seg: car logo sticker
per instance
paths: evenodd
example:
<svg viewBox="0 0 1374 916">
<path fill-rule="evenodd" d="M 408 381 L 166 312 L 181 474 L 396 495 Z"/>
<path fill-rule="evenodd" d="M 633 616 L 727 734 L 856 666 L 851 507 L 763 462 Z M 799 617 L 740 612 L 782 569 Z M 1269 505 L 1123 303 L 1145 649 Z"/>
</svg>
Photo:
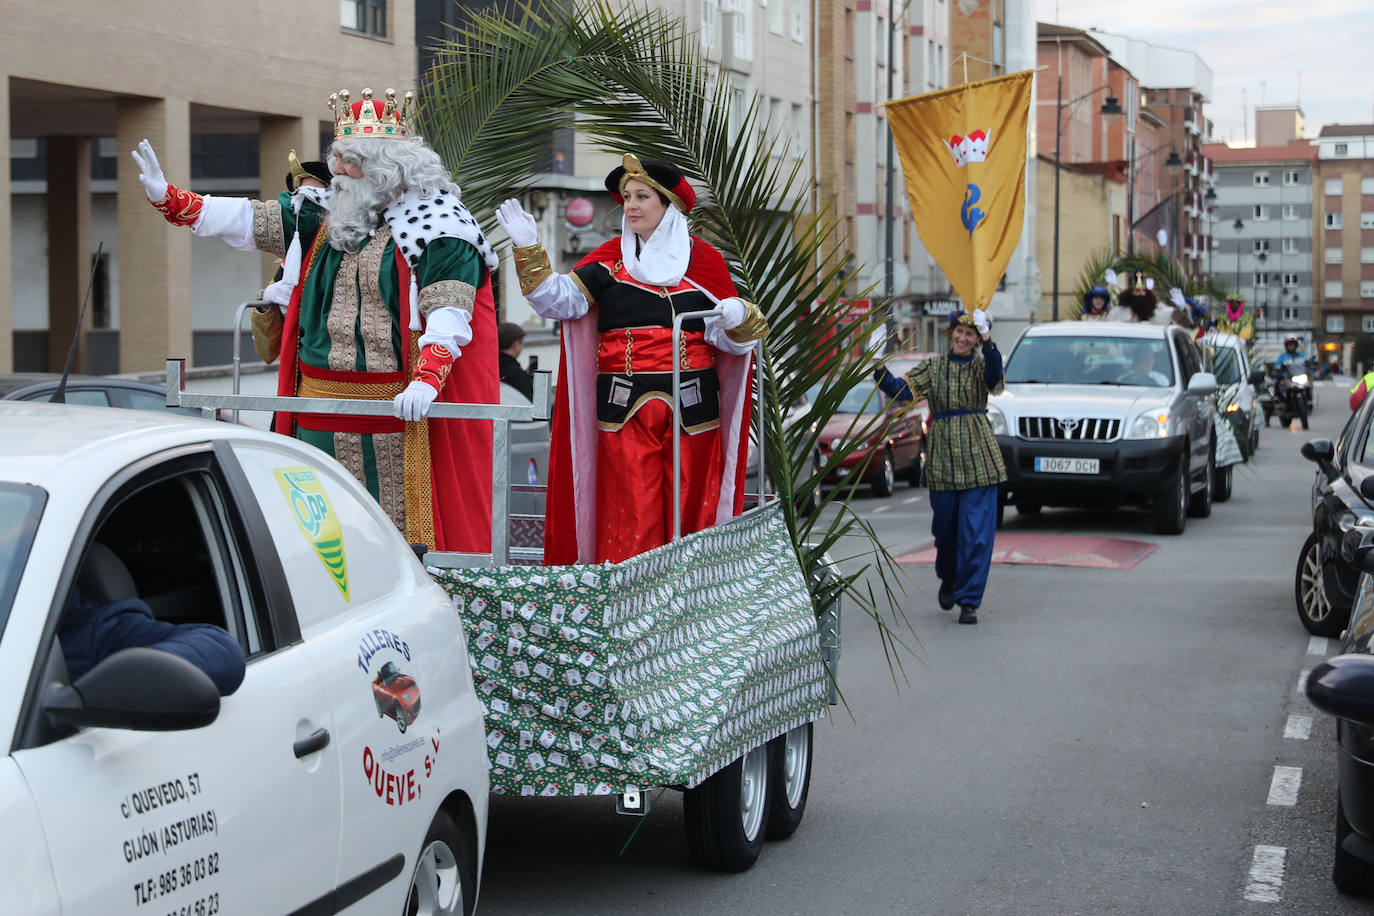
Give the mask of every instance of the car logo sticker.
<svg viewBox="0 0 1374 916">
<path fill-rule="evenodd" d="M 364 779 L 380 800 L 391 806 L 401 806 L 421 798 L 423 786 L 435 770 L 440 744 L 440 731 L 436 728 L 433 735 L 418 736 L 411 728 L 421 715 L 421 690 L 412 670 L 411 652 L 406 641 L 393 632 L 381 628 L 366 631 L 358 646 L 357 664 L 370 681 L 372 700 L 379 719 L 391 719 L 402 738 L 400 743 L 374 749 L 370 744 L 364 746 L 361 763 Z"/>
<path fill-rule="evenodd" d="M 341 525 L 319 478 L 312 468 L 301 467 L 276 469 L 274 473 L 291 509 L 298 526 L 309 542 L 345 600 L 350 601 L 348 575 Z"/>
</svg>

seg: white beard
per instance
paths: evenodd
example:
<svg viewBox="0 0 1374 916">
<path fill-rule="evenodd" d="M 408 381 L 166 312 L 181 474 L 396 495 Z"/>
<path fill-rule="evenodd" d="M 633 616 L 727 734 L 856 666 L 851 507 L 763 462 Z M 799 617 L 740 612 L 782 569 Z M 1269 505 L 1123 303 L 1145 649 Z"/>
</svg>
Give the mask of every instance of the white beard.
<svg viewBox="0 0 1374 916">
<path fill-rule="evenodd" d="M 333 179 L 329 207 L 328 238 L 331 246 L 337 250 L 346 252 L 357 251 L 372 234 L 381 221 L 381 212 L 395 195 L 396 188 L 382 188 L 375 177 L 365 175 L 359 179 L 337 174 Z"/>
</svg>

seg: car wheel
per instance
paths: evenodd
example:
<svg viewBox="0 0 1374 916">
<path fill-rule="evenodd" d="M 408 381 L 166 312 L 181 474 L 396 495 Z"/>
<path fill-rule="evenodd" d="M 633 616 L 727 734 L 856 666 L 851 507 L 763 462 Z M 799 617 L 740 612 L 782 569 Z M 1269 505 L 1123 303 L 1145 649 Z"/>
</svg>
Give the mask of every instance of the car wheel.
<svg viewBox="0 0 1374 916">
<path fill-rule="evenodd" d="M 1229 466 L 1215 469 L 1213 487 L 1213 499 L 1217 502 L 1227 502 L 1232 496 L 1232 486 L 1233 466 Z"/>
<path fill-rule="evenodd" d="M 407 729 L 408 726 L 404 710 L 397 704 L 395 719 L 399 732 L 403 734 Z"/>
<path fill-rule="evenodd" d="M 770 783 L 773 789 L 766 834 L 768 840 L 782 840 L 791 836 L 801 823 L 808 798 L 813 744 L 813 723 L 805 723 L 770 741 L 767 747 Z"/>
<path fill-rule="evenodd" d="M 908 484 L 913 488 L 920 488 L 922 484 L 924 453 L 919 451 L 916 457 L 908 472 L 907 479 Z"/>
<path fill-rule="evenodd" d="M 477 890 L 476 859 L 467 840 L 448 814 L 441 810 L 435 816 L 422 844 L 421 851 L 411 878 L 410 887 L 404 912 L 408 916 L 431 916 L 435 914 L 470 916 L 475 908 Z"/>
<path fill-rule="evenodd" d="M 1335 886 L 1341 893 L 1357 896 L 1367 896 L 1374 892 L 1374 872 L 1369 865 L 1343 848 L 1344 840 L 1354 831 L 1344 814 L 1342 794 L 1338 791 L 1336 807 L 1335 848 L 1332 871 L 1332 879 Z"/>
<path fill-rule="evenodd" d="M 885 448 L 883 453 L 881 466 L 878 475 L 872 483 L 873 494 L 877 497 L 888 497 L 892 495 L 895 489 L 895 468 L 894 461 L 890 448 Z"/>
<path fill-rule="evenodd" d="M 1216 471 L 1215 464 L 1215 442 L 1211 441 L 1208 448 L 1207 465 L 1203 476 L 1204 486 L 1199 492 L 1190 495 L 1188 511 L 1193 517 L 1206 518 L 1211 515 L 1213 500 L 1213 482 Z"/>
<path fill-rule="evenodd" d="M 1157 495 L 1154 507 L 1154 526 L 1157 534 L 1174 535 L 1180 534 L 1185 530 L 1189 495 L 1188 453 L 1186 447 L 1180 459 L 1179 465 L 1174 476 Z"/>
<path fill-rule="evenodd" d="M 743 871 L 751 867 L 757 859 L 766 836 L 770 810 L 768 751 L 766 745 L 752 749 L 698 786 L 685 791 L 683 804 L 684 820 L 689 850 L 694 860 L 704 867 L 733 872 Z"/>
<path fill-rule="evenodd" d="M 1295 575 L 1295 599 L 1299 616 L 1305 629 L 1314 636 L 1337 637 L 1345 625 L 1344 615 L 1338 612 L 1331 603 L 1326 589 L 1322 562 L 1320 537 L 1314 532 L 1308 536 L 1301 549 Z"/>
</svg>

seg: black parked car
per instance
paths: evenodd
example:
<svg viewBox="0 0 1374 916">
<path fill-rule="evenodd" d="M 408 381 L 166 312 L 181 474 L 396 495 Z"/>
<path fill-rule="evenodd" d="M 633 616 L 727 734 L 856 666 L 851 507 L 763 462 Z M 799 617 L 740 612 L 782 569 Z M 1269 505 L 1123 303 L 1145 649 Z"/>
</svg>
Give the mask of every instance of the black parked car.
<svg viewBox="0 0 1374 916">
<path fill-rule="evenodd" d="M 74 375 L 68 378 L 65 393 L 65 402 L 73 405 L 114 407 L 158 411 L 169 411 L 196 417 L 202 416 L 200 409 L 167 407 L 165 392 L 156 386 L 135 381 L 103 377 Z M 61 377 L 60 373 L 15 373 L 0 375 L 0 400 L 49 401 L 58 387 Z"/>
<path fill-rule="evenodd" d="M 1374 660 L 1370 644 L 1374 629 L 1374 560 L 1374 528 L 1360 526 L 1347 533 L 1343 541 L 1343 560 L 1364 574 L 1339 655 L 1312 669 L 1306 683 L 1306 693 L 1315 707 L 1337 717 L 1338 794 L 1335 821 L 1335 844 L 1332 878 L 1337 888 L 1344 893 L 1366 895 L 1374 893 L 1374 762 L 1374 674 Z"/>
<path fill-rule="evenodd" d="M 1348 622 L 1360 572 L 1341 556 L 1341 538 L 1357 525 L 1374 525 L 1374 444 L 1370 440 L 1373 432 L 1374 398 L 1367 398 L 1347 422 L 1335 443 L 1327 439 L 1313 439 L 1302 446 L 1302 455 L 1318 465 L 1312 490 L 1313 530 L 1302 546 L 1295 574 L 1295 599 L 1300 620 L 1311 634 L 1329 637 L 1338 636 Z"/>
</svg>

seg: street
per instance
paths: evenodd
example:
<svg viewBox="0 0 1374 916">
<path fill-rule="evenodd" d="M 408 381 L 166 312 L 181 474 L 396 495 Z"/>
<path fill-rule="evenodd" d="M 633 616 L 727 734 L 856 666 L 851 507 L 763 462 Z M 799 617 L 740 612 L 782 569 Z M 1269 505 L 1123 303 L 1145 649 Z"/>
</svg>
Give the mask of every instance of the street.
<svg viewBox="0 0 1374 916">
<path fill-rule="evenodd" d="M 840 681 L 846 703 L 818 724 L 807 818 L 792 840 L 767 845 L 753 870 L 736 876 L 706 873 L 691 864 L 683 835 L 680 794 L 664 791 L 645 820 L 615 815 L 610 799 L 493 799 L 480 908 L 486 913 L 1243 913 L 1362 913 L 1374 907 L 1339 895 L 1330 882 L 1335 794 L 1334 725 L 1307 705 L 1299 681 L 1336 643 L 1307 636 L 1294 611 L 1293 580 L 1297 552 L 1310 527 L 1311 466 L 1297 451 L 1309 437 L 1335 437 L 1348 414 L 1343 391 L 1324 381 L 1309 431 L 1266 428 L 1255 460 L 1235 472 L 1233 498 L 1177 537 L 1155 536 L 1147 512 L 1053 510 L 1028 518 L 1009 508 L 1000 534 L 1072 534 L 1143 541 L 1158 547 L 1130 570 L 995 563 L 976 627 L 958 626 L 935 602 L 936 581 L 930 564 L 912 564 L 904 611 L 916 638 L 894 681 L 871 620 L 847 610 Z M 903 486 L 889 499 L 860 496 L 855 503 L 895 556 L 929 542 L 927 493 Z"/>
</svg>

